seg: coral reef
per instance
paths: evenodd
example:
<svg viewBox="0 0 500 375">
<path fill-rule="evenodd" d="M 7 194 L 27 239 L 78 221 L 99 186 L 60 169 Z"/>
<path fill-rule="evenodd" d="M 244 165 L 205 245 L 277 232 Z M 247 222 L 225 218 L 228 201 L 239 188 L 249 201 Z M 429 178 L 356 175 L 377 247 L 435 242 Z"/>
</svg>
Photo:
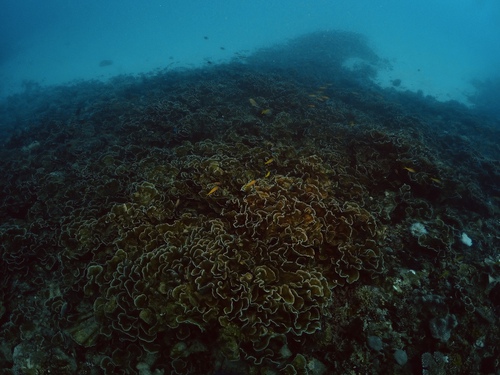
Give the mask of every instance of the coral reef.
<svg viewBox="0 0 500 375">
<path fill-rule="evenodd" d="M 287 44 L 255 52 L 244 65 L 238 61 L 192 70 L 166 71 L 139 77 L 118 76 L 110 83 L 84 82 L 69 86 L 38 88 L 8 99 L 0 115 L 9 136 L 3 139 L 0 190 L 0 287 L 0 373 L 78 374 L 177 374 L 474 373 L 498 371 L 500 292 L 499 189 L 498 122 L 455 103 L 440 103 L 420 95 L 379 88 L 369 80 L 383 64 L 359 35 L 339 31 L 306 35 Z M 343 62 L 352 57 L 365 61 L 353 70 Z M 313 70 L 305 55 L 319 62 Z M 462 242 L 464 232 L 471 241 Z"/>
</svg>

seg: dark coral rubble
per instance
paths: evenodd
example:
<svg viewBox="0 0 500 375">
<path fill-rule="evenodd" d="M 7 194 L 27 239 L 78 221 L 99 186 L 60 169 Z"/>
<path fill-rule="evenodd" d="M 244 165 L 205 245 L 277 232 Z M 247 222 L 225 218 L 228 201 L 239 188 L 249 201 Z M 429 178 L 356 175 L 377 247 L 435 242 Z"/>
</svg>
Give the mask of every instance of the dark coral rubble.
<svg viewBox="0 0 500 375">
<path fill-rule="evenodd" d="M 0 366 L 4 374 L 218 374 L 493 373 L 498 370 L 500 293 L 499 214 L 499 125 L 494 119 L 456 103 L 440 103 L 426 96 L 378 88 L 370 80 L 384 64 L 356 33 L 330 32 L 309 35 L 229 63 L 191 70 L 164 71 L 139 77 L 119 76 L 109 83 L 83 82 L 63 87 L 35 88 L 6 100 L 1 112 L 3 127 L 0 236 L 1 240 Z M 360 60 L 354 67 L 344 63 L 353 57 Z"/>
</svg>

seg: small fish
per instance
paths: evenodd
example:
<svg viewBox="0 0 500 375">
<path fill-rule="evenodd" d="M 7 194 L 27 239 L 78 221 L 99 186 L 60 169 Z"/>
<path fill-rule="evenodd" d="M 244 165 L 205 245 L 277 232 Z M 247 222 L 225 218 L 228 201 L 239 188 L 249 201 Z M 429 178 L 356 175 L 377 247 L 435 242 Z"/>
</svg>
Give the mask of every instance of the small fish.
<svg viewBox="0 0 500 375">
<path fill-rule="evenodd" d="M 404 169 L 411 173 L 415 173 L 416 171 L 416 170 L 410 167 L 404 166 L 403 169 Z"/>
<path fill-rule="evenodd" d="M 268 171 L 267 172 L 265 176 L 265 178 L 269 177 L 271 173 L 272 172 Z"/>
<path fill-rule="evenodd" d="M 254 107 L 258 107 L 258 105 L 256 101 L 252 98 L 249 99 L 250 104 Z"/>
<path fill-rule="evenodd" d="M 433 181 L 433 182 L 438 184 L 442 184 L 442 181 L 441 180 L 437 178 L 431 177 L 430 180 Z"/>
<path fill-rule="evenodd" d="M 104 67 L 109 66 L 113 64 L 113 61 L 111 60 L 103 60 L 99 63 L 99 67 Z"/>
<path fill-rule="evenodd" d="M 313 98 L 317 96 L 316 94 L 309 94 L 308 96 Z"/>
<path fill-rule="evenodd" d="M 266 116 L 270 115 L 272 114 L 272 110 L 268 108 L 269 109 L 263 109 L 260 114 Z"/>
<path fill-rule="evenodd" d="M 219 188 L 219 186 L 217 185 L 213 187 L 207 194 L 207 196 L 209 196 L 215 193 Z"/>
<path fill-rule="evenodd" d="M 310 108 L 314 108 L 317 107 L 313 104 L 308 104 L 308 107 Z"/>
<path fill-rule="evenodd" d="M 248 188 L 254 185 L 258 181 L 254 180 L 249 181 L 247 184 L 246 184 L 242 186 L 241 190 L 244 191 Z"/>
<path fill-rule="evenodd" d="M 275 159 L 271 158 L 264 162 L 265 165 L 267 165 L 271 164 L 274 160 Z"/>
</svg>

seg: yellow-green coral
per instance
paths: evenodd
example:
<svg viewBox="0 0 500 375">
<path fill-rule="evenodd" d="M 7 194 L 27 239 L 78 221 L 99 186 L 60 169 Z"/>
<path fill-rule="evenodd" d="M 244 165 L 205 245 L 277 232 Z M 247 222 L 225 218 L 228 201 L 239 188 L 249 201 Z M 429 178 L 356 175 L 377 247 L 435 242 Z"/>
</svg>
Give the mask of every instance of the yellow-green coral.
<svg viewBox="0 0 500 375">
<path fill-rule="evenodd" d="M 254 163 L 263 165 L 268 154 L 240 145 L 244 155 L 260 155 L 256 161 L 233 158 L 225 145 L 208 142 L 200 145 L 199 152 L 207 154 L 203 160 L 191 154 L 175 161 L 175 167 L 164 168 L 176 174 L 176 178 L 162 180 L 168 185 L 161 189 L 153 183 L 145 181 L 132 187 L 129 202 L 115 205 L 106 216 L 107 230 L 116 233 L 114 254 L 102 266 L 92 265 L 87 272 L 89 280 L 84 290 L 90 295 L 97 296 L 94 306 L 97 319 L 104 327 L 111 325 L 114 331 L 131 340 L 149 343 L 161 332 L 188 326 L 198 327 L 199 331 L 236 329 L 241 350 L 247 358 L 259 363 L 265 358 L 272 358 L 278 354 L 265 348 L 280 337 L 312 334 L 321 328 L 332 300 L 332 288 L 339 284 L 356 282 L 362 272 L 380 272 L 382 258 L 376 244 L 380 237 L 376 220 L 354 201 L 339 201 L 329 177 L 330 170 L 319 157 L 299 158 L 281 167 L 279 161 L 275 163 L 275 173 L 269 177 L 259 176 L 259 165 L 253 172 L 247 168 Z M 218 181 L 221 193 L 210 197 L 202 190 L 211 181 Z M 234 340 L 224 340 L 224 351 L 232 358 L 236 357 Z M 282 148 L 281 152 L 291 157 L 295 151 Z M 251 178 L 256 178 L 248 187 L 240 189 Z M 288 176 L 280 174 L 280 169 L 288 170 Z M 172 204 L 175 195 L 180 203 Z M 183 207 L 178 213 L 176 205 Z"/>
</svg>

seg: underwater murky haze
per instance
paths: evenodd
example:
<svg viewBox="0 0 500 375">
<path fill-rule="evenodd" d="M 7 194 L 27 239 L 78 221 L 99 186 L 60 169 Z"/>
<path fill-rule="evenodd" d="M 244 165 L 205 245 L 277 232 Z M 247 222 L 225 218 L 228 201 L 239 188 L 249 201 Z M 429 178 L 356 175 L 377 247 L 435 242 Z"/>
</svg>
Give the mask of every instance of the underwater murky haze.
<svg viewBox="0 0 500 375">
<path fill-rule="evenodd" d="M 309 1 L 150 1 L 146 2 L 126 1 L 88 1 L 82 2 L 62 0 L 37 1 L 33 0 L 19 1 L 3 0 L 0 18 L 0 95 L 4 96 L 22 89 L 23 83 L 36 82 L 44 85 L 93 78 L 104 79 L 120 74 L 147 72 L 157 68 L 198 66 L 238 58 L 258 48 L 268 46 L 311 31 L 338 29 L 363 33 L 368 37 L 375 51 L 390 62 L 392 68 L 379 70 L 378 82 L 387 85 L 397 78 L 401 80 L 400 89 L 421 90 L 442 100 L 455 99 L 464 100 L 464 92 L 470 93 L 474 89 L 470 82 L 474 78 L 483 79 L 496 76 L 500 62 L 500 3 L 494 0 L 432 1 L 372 1 L 366 0 L 344 1 L 313 0 Z M 100 64 L 104 59 L 109 64 Z"/>
</svg>

